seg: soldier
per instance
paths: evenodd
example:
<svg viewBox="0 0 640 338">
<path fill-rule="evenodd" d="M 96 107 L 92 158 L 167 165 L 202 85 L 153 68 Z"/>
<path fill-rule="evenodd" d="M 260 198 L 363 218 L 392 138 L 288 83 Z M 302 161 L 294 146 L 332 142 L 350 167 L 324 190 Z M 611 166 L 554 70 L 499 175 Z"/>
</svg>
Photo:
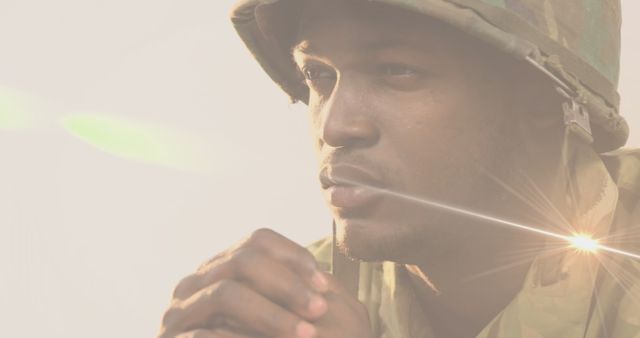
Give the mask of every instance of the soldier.
<svg viewBox="0 0 640 338">
<path fill-rule="evenodd" d="M 160 337 L 332 337 L 463 337 L 635 337 L 640 334 L 640 266 L 635 258 L 603 250 L 591 254 L 569 247 L 565 239 L 581 234 L 624 252 L 639 252 L 630 239 L 640 222 L 640 151 L 614 151 L 625 144 L 629 128 L 618 112 L 617 78 L 619 69 L 620 5 L 617 0 L 586 1 L 570 0 L 244 0 L 234 10 L 232 20 L 240 35 L 267 73 L 295 100 L 308 104 L 323 191 L 334 218 L 334 234 L 306 248 L 274 232 L 263 228 L 210 260 L 179 283 L 162 323 Z"/>
</svg>

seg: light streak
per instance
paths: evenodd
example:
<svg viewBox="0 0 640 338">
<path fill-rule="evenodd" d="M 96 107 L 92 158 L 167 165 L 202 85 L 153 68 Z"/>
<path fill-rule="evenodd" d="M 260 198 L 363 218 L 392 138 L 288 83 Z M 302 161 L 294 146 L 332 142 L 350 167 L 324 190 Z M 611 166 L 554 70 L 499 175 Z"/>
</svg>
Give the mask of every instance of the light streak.
<svg viewBox="0 0 640 338">
<path fill-rule="evenodd" d="M 33 112 L 35 109 L 33 102 L 37 101 L 37 99 L 23 92 L 6 87 L 0 86 L 0 129 L 13 130 L 25 130 L 32 126 Z"/>
<path fill-rule="evenodd" d="M 124 158 L 190 171 L 206 171 L 210 165 L 202 160 L 206 158 L 203 143 L 190 135 L 176 131 L 113 116 L 104 114 L 84 114 L 66 115 L 61 121 L 63 128 L 71 134 L 85 142 L 105 152 Z"/>
<path fill-rule="evenodd" d="M 604 251 L 617 254 L 628 257 L 633 259 L 640 260 L 640 255 L 638 254 L 622 250 L 608 246 L 599 244 L 597 248 L 598 251 Z"/>
<path fill-rule="evenodd" d="M 640 260 L 640 254 L 626 251 L 602 244 L 597 240 L 586 234 L 581 234 L 565 235 L 503 219 L 478 212 L 431 200 L 374 186 L 346 179 L 340 178 L 340 181 L 351 185 L 362 186 L 382 194 L 403 199 L 420 204 L 450 212 L 510 227 L 517 229 L 534 233 L 568 242 L 570 246 L 582 251 L 594 254 L 598 252 L 607 252 L 621 255 L 633 259 Z"/>
</svg>

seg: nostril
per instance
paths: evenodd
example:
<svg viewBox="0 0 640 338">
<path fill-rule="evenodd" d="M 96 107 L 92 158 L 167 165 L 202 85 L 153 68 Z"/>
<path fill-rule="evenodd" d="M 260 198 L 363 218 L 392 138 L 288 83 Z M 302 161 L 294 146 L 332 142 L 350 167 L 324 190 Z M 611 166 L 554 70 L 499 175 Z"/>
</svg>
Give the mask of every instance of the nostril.
<svg viewBox="0 0 640 338">
<path fill-rule="evenodd" d="M 351 115 L 347 115 L 340 117 L 334 116 L 330 116 L 326 121 L 322 128 L 322 141 L 328 145 L 336 148 L 341 147 L 351 147 L 372 145 L 376 143 L 379 138 L 379 132 L 377 126 L 371 118 L 354 113 Z"/>
</svg>

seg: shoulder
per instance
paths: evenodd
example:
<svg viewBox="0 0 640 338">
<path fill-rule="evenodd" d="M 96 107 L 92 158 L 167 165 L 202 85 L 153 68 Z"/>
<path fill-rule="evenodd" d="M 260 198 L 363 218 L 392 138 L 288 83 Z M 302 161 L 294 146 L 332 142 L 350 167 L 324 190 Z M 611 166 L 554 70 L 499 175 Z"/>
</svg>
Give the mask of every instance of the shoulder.
<svg viewBox="0 0 640 338">
<path fill-rule="evenodd" d="M 617 232 L 629 233 L 637 231 L 640 227 L 640 149 L 624 149 L 602 155 L 602 158 L 611 176 L 618 188 L 619 196 L 618 207 L 616 213 Z M 633 244 L 634 251 L 640 248 L 638 243 Z"/>
<path fill-rule="evenodd" d="M 608 153 L 602 155 L 602 159 L 613 179 L 619 188 L 640 198 L 640 149 L 623 149 Z"/>
</svg>

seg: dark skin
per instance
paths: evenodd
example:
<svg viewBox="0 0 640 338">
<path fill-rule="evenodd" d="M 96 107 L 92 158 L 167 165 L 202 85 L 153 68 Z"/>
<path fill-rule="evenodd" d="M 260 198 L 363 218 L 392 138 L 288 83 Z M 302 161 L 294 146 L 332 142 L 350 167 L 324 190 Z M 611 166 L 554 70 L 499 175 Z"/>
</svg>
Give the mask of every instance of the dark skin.
<svg viewBox="0 0 640 338">
<path fill-rule="evenodd" d="M 557 206 L 556 194 L 559 148 L 562 130 L 558 112 L 559 102 L 548 82 L 529 68 L 463 34 L 417 14 L 369 2 L 332 0 L 312 0 L 307 4 L 292 55 L 310 91 L 309 109 L 320 169 L 346 164 L 365 168 L 377 176 L 380 187 L 401 193 L 471 207 L 475 210 L 517 220 L 529 211 L 485 174 L 507 180 L 512 168 L 521 168 Z M 263 229 L 218 255 L 177 286 L 171 306 L 164 317 L 160 337 L 319 337 L 344 338 L 372 337 L 366 309 L 329 274 L 320 272 L 312 255 L 304 247 L 272 231 Z M 496 267 L 496 261 L 523 246 L 540 244 L 543 239 L 516 231 L 487 225 L 387 196 L 367 206 L 356 208 L 335 207 L 328 192 L 326 198 L 338 224 L 339 244 L 348 255 L 367 261 L 394 261 L 405 265 L 437 335 L 444 337 L 474 337 L 511 300 L 520 287 L 528 267 L 527 261 L 518 267 L 465 282 L 470 277 Z"/>
<path fill-rule="evenodd" d="M 303 247 L 268 229 L 260 229 L 234 247 L 217 255 L 194 274 L 183 279 L 176 288 L 171 308 L 166 312 L 160 337 L 201 338 L 222 337 L 371 337 L 366 310 L 357 300 L 349 296 L 331 275 L 319 271 L 312 255 Z"/>
</svg>

